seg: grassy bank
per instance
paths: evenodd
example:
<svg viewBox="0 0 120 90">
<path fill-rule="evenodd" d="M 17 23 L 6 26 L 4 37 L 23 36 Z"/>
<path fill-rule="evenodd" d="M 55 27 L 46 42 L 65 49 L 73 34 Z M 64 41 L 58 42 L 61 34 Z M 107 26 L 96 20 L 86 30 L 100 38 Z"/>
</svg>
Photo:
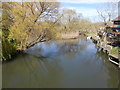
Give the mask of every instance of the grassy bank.
<svg viewBox="0 0 120 90">
<path fill-rule="evenodd" d="M 115 47 L 108 53 L 118 55 L 120 50 L 120 47 Z"/>
</svg>

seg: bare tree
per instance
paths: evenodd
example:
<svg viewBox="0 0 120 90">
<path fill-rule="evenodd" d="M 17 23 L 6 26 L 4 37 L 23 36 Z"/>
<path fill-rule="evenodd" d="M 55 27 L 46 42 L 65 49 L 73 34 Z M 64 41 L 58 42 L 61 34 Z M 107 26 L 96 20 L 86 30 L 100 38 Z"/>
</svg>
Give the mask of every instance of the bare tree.
<svg viewBox="0 0 120 90">
<path fill-rule="evenodd" d="M 109 25 L 109 22 L 116 17 L 117 17 L 118 13 L 117 15 L 118 7 L 118 3 L 114 2 L 109 2 L 111 3 L 107 3 L 107 6 L 105 3 L 104 7 L 97 9 L 97 12 L 100 17 L 103 21 L 105 26 Z"/>
</svg>

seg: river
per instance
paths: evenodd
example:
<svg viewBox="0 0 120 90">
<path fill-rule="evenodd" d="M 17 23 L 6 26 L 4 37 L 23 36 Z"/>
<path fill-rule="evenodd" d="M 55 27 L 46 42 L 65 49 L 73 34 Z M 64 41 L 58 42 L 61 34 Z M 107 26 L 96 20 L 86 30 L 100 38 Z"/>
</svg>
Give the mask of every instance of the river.
<svg viewBox="0 0 120 90">
<path fill-rule="evenodd" d="M 95 45 L 91 40 L 87 40 L 86 37 L 81 36 L 79 39 L 69 40 L 56 40 L 45 42 L 41 42 L 25 51 L 25 53 L 17 56 L 11 61 L 3 64 L 2 67 L 3 74 L 2 80 L 2 84 L 3 88 L 118 88 L 120 84 L 119 83 L 119 71 L 117 66 L 108 61 L 108 55 L 101 51 L 97 51 L 97 49 Z"/>
</svg>

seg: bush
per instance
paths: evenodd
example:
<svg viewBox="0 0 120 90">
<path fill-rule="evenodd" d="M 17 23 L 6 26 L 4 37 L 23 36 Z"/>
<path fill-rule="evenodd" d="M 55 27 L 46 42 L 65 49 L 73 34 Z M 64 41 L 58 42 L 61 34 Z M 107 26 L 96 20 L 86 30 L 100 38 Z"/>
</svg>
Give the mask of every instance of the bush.
<svg viewBox="0 0 120 90">
<path fill-rule="evenodd" d="M 2 58 L 1 61 L 3 61 L 10 60 L 12 57 L 17 51 L 15 45 L 15 43 L 9 41 L 7 37 L 6 37 L 4 33 L 1 34 L 3 34 L 2 37 L 2 42 L 1 42 L 2 44 L 1 48 L 2 56 L 1 54 Z"/>
</svg>

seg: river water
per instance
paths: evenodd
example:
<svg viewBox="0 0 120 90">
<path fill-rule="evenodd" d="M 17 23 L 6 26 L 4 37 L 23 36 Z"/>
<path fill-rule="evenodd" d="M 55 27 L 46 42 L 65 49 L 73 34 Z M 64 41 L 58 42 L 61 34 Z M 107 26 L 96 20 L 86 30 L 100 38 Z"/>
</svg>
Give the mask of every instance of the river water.
<svg viewBox="0 0 120 90">
<path fill-rule="evenodd" d="M 3 74 L 2 80 L 3 88 L 118 88 L 120 84 L 119 83 L 119 71 L 117 66 L 108 61 L 108 57 L 105 53 L 101 51 L 97 51 L 95 44 L 90 40 L 88 40 L 84 37 L 81 36 L 79 39 L 69 40 L 60 40 L 44 42 L 38 44 L 26 50 L 24 54 L 21 54 L 16 57 L 11 61 L 2 65 Z"/>
</svg>

